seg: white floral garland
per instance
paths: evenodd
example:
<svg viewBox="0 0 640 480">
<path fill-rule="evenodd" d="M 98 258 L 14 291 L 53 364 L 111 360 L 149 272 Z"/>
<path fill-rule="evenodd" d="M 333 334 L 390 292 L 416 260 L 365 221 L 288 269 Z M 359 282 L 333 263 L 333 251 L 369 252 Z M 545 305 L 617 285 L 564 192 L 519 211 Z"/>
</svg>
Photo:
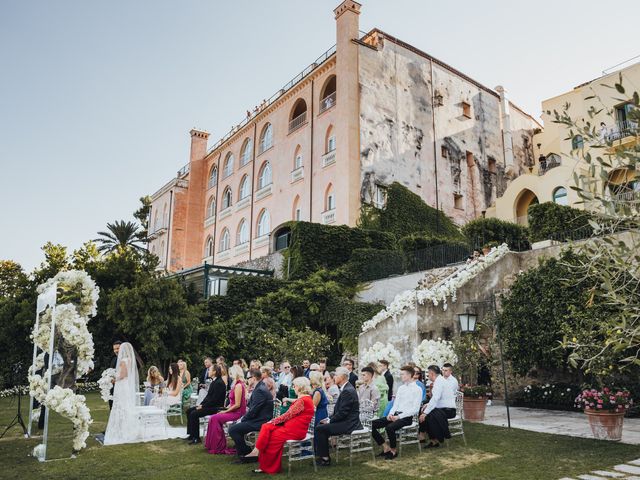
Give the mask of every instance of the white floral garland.
<svg viewBox="0 0 640 480">
<path fill-rule="evenodd" d="M 455 352 L 454 347 L 452 342 L 439 338 L 436 340 L 424 340 L 414 349 L 413 356 L 413 362 L 424 370 L 425 370 L 431 365 L 436 365 L 441 367 L 446 363 L 454 365 L 458 362 L 458 358 Z"/>
<path fill-rule="evenodd" d="M 365 322 L 362 327 L 362 332 L 366 332 L 375 328 L 380 322 L 389 318 L 395 318 L 409 310 L 416 308 L 416 300 L 420 305 L 430 302 L 435 306 L 442 304 L 444 310 L 447 310 L 447 300 L 449 296 L 452 302 L 456 301 L 457 290 L 488 267 L 496 262 L 509 252 L 508 244 L 504 243 L 494 248 L 485 256 L 464 265 L 451 275 L 441 282 L 429 288 L 420 288 L 404 291 L 397 295 L 389 306 L 379 312 L 371 319 Z"/>
<path fill-rule="evenodd" d="M 401 357 L 400 353 L 392 344 L 388 343 L 386 345 L 381 342 L 376 342 L 373 346 L 363 352 L 361 355 L 360 365 L 365 366 L 371 362 L 378 362 L 381 360 L 385 360 L 389 362 L 389 370 L 393 373 L 397 373 L 401 365 Z"/>
<path fill-rule="evenodd" d="M 33 331 L 31 337 L 36 345 L 43 351 L 36 359 L 35 364 L 28 370 L 29 394 L 42 404 L 72 421 L 74 429 L 73 448 L 76 452 L 86 447 L 86 440 L 89 435 L 89 427 L 92 422 L 90 411 L 86 404 L 86 397 L 75 393 L 70 389 L 57 386 L 48 391 L 50 369 L 43 375 L 34 373 L 44 367 L 44 352 L 48 351 L 50 341 L 52 316 L 55 321 L 56 330 L 64 339 L 66 343 L 75 347 L 77 352 L 76 378 L 81 377 L 93 369 L 94 344 L 92 336 L 87 327 L 88 319 L 97 313 L 97 303 L 99 291 L 94 282 L 85 271 L 73 270 L 60 273 L 37 287 L 37 292 L 42 293 L 50 288 L 55 283 L 63 289 L 80 292 L 78 304 L 68 303 L 57 305 L 53 314 L 50 307 L 41 317 L 37 327 Z M 34 450 L 34 454 L 40 454 L 45 447 L 38 445 Z"/>
<path fill-rule="evenodd" d="M 101 378 L 98 381 L 101 397 L 103 401 L 107 402 L 112 399 L 111 390 L 113 386 L 112 380 L 115 379 L 115 374 L 116 372 L 114 368 L 108 368 L 102 372 Z"/>
</svg>

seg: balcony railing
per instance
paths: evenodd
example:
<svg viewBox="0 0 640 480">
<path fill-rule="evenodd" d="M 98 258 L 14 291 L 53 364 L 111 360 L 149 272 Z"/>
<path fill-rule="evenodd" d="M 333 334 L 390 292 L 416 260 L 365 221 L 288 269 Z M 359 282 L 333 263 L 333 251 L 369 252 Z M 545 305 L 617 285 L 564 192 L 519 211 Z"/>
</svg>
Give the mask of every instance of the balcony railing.
<svg viewBox="0 0 640 480">
<path fill-rule="evenodd" d="M 640 191 L 636 190 L 628 190 L 630 191 L 621 192 L 613 195 L 611 199 L 615 202 L 627 203 L 628 202 L 640 202 Z"/>
<path fill-rule="evenodd" d="M 177 172 L 177 176 L 178 178 L 182 178 L 184 176 L 189 173 L 190 169 L 190 165 L 189 163 L 184 166 Z"/>
<path fill-rule="evenodd" d="M 335 209 L 331 209 L 333 210 L 329 210 L 322 213 L 322 223 L 325 224 L 330 224 L 335 223 L 336 219 L 336 216 Z"/>
<path fill-rule="evenodd" d="M 561 166 L 561 162 L 553 159 L 550 159 L 545 162 L 540 162 L 540 163 L 538 171 L 538 175 L 541 176 L 548 172 L 550 170 L 556 167 Z"/>
<path fill-rule="evenodd" d="M 623 139 L 623 138 L 631 136 L 636 136 L 638 133 L 638 126 L 637 122 L 627 120 L 623 121 L 620 121 L 615 124 L 616 125 L 604 127 L 601 131 L 601 135 L 605 140 L 609 142 Z"/>
<path fill-rule="evenodd" d="M 291 183 L 293 183 L 303 178 L 304 176 L 304 166 L 303 168 L 302 166 L 297 168 L 291 172 Z"/>
<path fill-rule="evenodd" d="M 258 154 L 259 155 L 273 147 L 273 143 L 271 138 L 267 141 L 262 141 L 259 143 Z"/>
<path fill-rule="evenodd" d="M 335 106 L 336 102 L 336 92 L 333 92 L 321 100 L 319 113 L 321 113 Z"/>
<path fill-rule="evenodd" d="M 291 133 L 301 127 L 306 123 L 306 117 L 307 112 L 306 111 L 296 117 L 289 122 L 289 133 Z"/>
<path fill-rule="evenodd" d="M 328 152 L 322 156 L 322 166 L 323 168 L 335 163 L 336 159 L 336 152 L 337 151 L 333 150 L 329 152 Z"/>
</svg>

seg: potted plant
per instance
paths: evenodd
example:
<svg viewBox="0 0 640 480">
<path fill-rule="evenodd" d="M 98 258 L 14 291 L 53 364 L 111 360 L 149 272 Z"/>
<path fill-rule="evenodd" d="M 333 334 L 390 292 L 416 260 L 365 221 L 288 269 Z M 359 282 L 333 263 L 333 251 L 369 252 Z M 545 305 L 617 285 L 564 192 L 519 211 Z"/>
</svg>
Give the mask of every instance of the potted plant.
<svg viewBox="0 0 640 480">
<path fill-rule="evenodd" d="M 594 437 L 598 439 L 617 441 L 621 440 L 624 415 L 633 403 L 628 390 L 605 387 L 601 389 L 588 389 L 584 390 L 576 398 L 576 407 L 583 408 L 589 422 Z"/>
<path fill-rule="evenodd" d="M 490 387 L 485 385 L 464 385 L 460 388 L 464 395 L 463 408 L 464 419 L 473 422 L 479 422 L 484 420 L 487 400 L 491 393 Z"/>
</svg>

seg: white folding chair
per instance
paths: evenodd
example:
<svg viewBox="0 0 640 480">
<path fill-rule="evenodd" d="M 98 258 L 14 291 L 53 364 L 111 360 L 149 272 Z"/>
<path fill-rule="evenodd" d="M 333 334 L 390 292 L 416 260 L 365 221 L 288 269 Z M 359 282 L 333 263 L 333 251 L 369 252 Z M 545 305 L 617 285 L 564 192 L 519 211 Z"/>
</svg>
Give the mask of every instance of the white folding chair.
<svg viewBox="0 0 640 480">
<path fill-rule="evenodd" d="M 364 400 L 360 402 L 360 418 L 363 428 L 359 430 L 354 431 L 350 434 L 336 436 L 336 446 L 335 459 L 338 464 L 339 449 L 349 449 L 349 463 L 352 467 L 353 454 L 358 452 L 371 451 L 373 460 L 375 463 L 375 453 L 373 443 L 371 436 L 371 423 L 375 414 L 373 401 L 369 400 Z"/>
<path fill-rule="evenodd" d="M 314 432 L 315 414 L 315 408 L 314 410 L 314 414 L 311 419 L 307 433 L 304 439 L 300 440 L 289 440 L 285 442 L 285 454 L 288 460 L 288 475 L 290 475 L 292 462 L 302 461 L 304 460 L 311 459 L 313 464 L 314 470 L 317 474 L 317 465 L 315 459 Z"/>
<path fill-rule="evenodd" d="M 456 416 L 448 421 L 450 433 L 452 437 L 457 436 L 462 436 L 465 447 L 467 445 L 466 438 L 464 433 L 463 424 L 463 401 L 464 397 L 463 392 L 457 391 L 455 400 L 456 408 Z"/>
<path fill-rule="evenodd" d="M 418 434 L 419 432 L 418 413 L 412 417 L 412 422 L 411 424 L 400 429 L 396 432 L 398 447 L 398 456 L 401 456 L 402 452 L 403 445 L 417 444 L 421 454 L 421 445 Z"/>
</svg>

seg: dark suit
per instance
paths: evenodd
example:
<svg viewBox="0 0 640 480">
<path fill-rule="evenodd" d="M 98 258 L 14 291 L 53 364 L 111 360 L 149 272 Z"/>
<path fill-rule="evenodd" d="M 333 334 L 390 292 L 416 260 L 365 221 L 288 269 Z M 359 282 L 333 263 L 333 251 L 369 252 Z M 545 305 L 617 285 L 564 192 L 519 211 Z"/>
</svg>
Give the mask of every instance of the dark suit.
<svg viewBox="0 0 640 480">
<path fill-rule="evenodd" d="M 208 393 L 198 408 L 193 406 L 187 410 L 187 433 L 191 439 L 200 439 L 199 419 L 205 416 L 214 414 L 223 408 L 226 395 L 226 386 L 222 378 L 216 377 L 209 387 Z"/>
<path fill-rule="evenodd" d="M 349 380 L 348 380 L 354 388 L 356 387 L 356 383 L 358 379 L 358 375 L 353 372 L 350 372 L 349 376 Z"/>
<path fill-rule="evenodd" d="M 246 413 L 238 423 L 234 424 L 229 427 L 229 435 L 234 441 L 237 453 L 240 457 L 249 453 L 252 449 L 246 445 L 245 436 L 247 433 L 260 431 L 261 426 L 272 418 L 273 414 L 273 397 L 262 380 L 255 387 L 250 397 Z"/>
<path fill-rule="evenodd" d="M 351 383 L 347 382 L 343 386 L 335 406 L 333 415 L 331 416 L 329 424 L 320 424 L 315 429 L 315 436 L 317 444 L 317 456 L 325 458 L 329 456 L 329 436 L 349 434 L 356 430 L 362 429 L 362 425 L 359 417 L 359 402 L 357 392 Z"/>
<path fill-rule="evenodd" d="M 205 384 L 208 377 L 208 370 L 206 367 L 201 370 L 199 378 L 199 384 Z"/>
<path fill-rule="evenodd" d="M 115 356 L 111 359 L 109 367 L 115 369 L 116 369 L 117 365 L 117 356 Z M 112 386 L 110 390 L 110 396 L 113 397 L 115 384 L 112 384 Z M 113 401 L 111 398 L 108 402 L 110 411 L 112 409 Z"/>
<path fill-rule="evenodd" d="M 393 396 L 393 384 L 394 382 L 393 377 L 389 370 L 385 370 L 384 377 L 387 383 L 388 387 L 388 401 L 391 401 Z"/>
</svg>

